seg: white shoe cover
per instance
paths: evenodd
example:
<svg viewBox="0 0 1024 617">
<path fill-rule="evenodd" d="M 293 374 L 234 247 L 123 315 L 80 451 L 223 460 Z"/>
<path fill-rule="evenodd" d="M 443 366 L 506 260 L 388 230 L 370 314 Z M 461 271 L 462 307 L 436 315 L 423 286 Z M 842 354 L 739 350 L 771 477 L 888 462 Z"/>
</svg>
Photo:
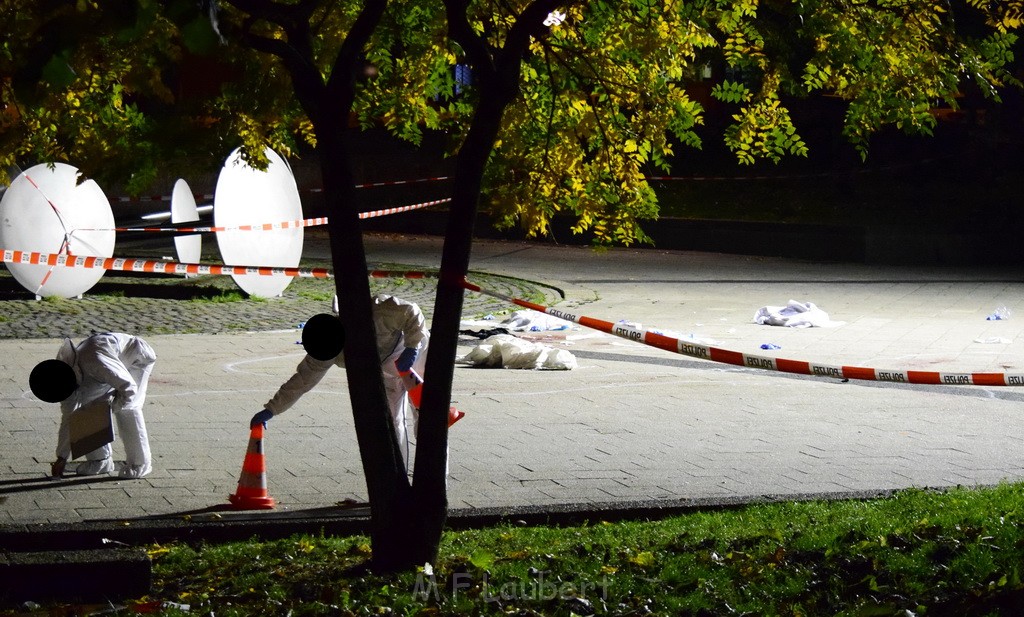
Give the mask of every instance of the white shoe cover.
<svg viewBox="0 0 1024 617">
<path fill-rule="evenodd" d="M 152 465 L 148 463 L 141 465 L 129 465 L 126 463 L 121 466 L 119 473 L 119 477 L 129 479 L 139 479 L 149 474 L 152 470 Z"/>
<path fill-rule="evenodd" d="M 101 460 L 86 461 L 77 465 L 76 474 L 80 476 L 85 476 L 107 474 L 114 470 L 114 465 L 111 458 L 99 459 Z"/>
</svg>

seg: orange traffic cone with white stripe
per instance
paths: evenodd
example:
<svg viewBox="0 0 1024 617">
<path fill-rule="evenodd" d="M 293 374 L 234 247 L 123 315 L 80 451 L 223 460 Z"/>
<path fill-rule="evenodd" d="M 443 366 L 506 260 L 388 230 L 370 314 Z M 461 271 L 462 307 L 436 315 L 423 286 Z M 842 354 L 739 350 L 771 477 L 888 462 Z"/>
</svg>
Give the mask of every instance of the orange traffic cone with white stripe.
<svg viewBox="0 0 1024 617">
<path fill-rule="evenodd" d="M 250 440 L 242 468 L 236 493 L 228 497 L 234 509 L 238 510 L 271 509 L 275 507 L 275 500 L 268 495 L 266 476 L 266 467 L 262 444 L 264 427 L 262 423 L 251 428 Z"/>
<path fill-rule="evenodd" d="M 451 405 L 449 408 L 448 423 L 449 428 L 456 422 L 465 416 L 465 412 L 462 411 Z"/>
<path fill-rule="evenodd" d="M 423 381 L 421 377 L 413 370 L 399 373 L 402 379 L 411 402 L 416 409 L 419 409 L 422 397 Z M 450 427 L 456 422 L 466 415 L 464 412 L 450 405 L 448 419 L 448 426 Z"/>
</svg>

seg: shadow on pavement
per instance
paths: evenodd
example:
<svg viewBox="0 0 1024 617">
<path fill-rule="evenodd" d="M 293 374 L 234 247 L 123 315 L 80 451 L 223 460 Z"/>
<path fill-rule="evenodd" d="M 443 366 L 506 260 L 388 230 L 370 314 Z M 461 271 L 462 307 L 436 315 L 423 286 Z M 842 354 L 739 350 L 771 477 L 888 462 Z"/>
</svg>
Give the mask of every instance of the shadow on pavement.
<svg viewBox="0 0 1024 617">
<path fill-rule="evenodd" d="M 62 478 L 54 478 L 47 476 L 0 481 L 0 494 L 4 494 L 60 488 L 65 488 L 69 486 L 86 484 L 107 482 L 121 480 L 116 476 L 98 476 Z"/>
</svg>

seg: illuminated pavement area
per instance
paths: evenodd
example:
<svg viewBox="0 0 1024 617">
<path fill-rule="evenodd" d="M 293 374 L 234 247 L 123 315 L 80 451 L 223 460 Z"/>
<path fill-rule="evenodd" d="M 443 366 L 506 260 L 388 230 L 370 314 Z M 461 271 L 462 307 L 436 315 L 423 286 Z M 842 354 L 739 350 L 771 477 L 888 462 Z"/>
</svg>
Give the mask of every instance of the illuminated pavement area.
<svg viewBox="0 0 1024 617">
<path fill-rule="evenodd" d="M 571 372 L 457 368 L 453 402 L 468 415 L 451 430 L 449 500 L 453 513 L 490 509 L 613 508 L 877 494 L 900 488 L 991 484 L 1024 477 L 1024 389 L 1007 387 L 923 386 L 796 376 L 693 359 L 586 329 L 525 333 L 532 340 L 572 351 L 580 366 Z M 837 365 L 953 372 L 1024 372 L 1024 283 L 1014 270 L 849 265 L 704 253 L 619 249 L 596 253 L 587 248 L 488 241 L 474 245 L 473 271 L 515 277 L 503 293 L 537 293 L 557 307 L 611 322 L 625 320 L 705 340 L 724 349 Z M 3 526 L 114 521 L 127 525 L 153 519 L 223 520 L 237 513 L 203 513 L 223 506 L 235 491 L 249 436 L 248 422 L 302 358 L 297 323 L 326 306 L 324 300 L 286 296 L 283 300 L 231 302 L 229 312 L 211 303 L 181 301 L 161 317 L 169 331 L 141 332 L 159 354 L 145 410 L 154 456 L 154 472 L 142 480 L 44 478 L 53 457 L 59 411 L 29 394 L 26 379 L 33 365 L 54 355 L 59 342 L 53 324 L 26 326 L 0 339 L 0 429 L 4 442 L 0 473 Z M 271 421 L 264 441 L 268 488 L 277 508 L 245 516 L 263 518 L 329 513 L 366 499 L 343 370 L 334 370 L 291 410 Z M 88 329 L 138 330 L 147 304 L 126 290 L 123 298 L 61 302 L 60 328 L 76 337 Z M 389 235 L 368 238 L 368 260 L 394 268 L 437 268 L 441 244 L 438 238 Z M 814 302 L 842 325 L 834 328 L 787 329 L 753 324 L 754 311 L 765 305 L 783 305 L 790 299 Z M 428 283 L 390 282 L 380 289 L 421 302 L 429 312 L 433 290 Z M 467 292 L 467 316 L 514 308 Z M 307 242 L 304 257 L 326 259 L 324 242 Z M 1009 320 L 986 320 L 1000 306 L 1013 311 Z M 475 339 L 463 337 L 459 351 L 469 351 Z M 256 321 L 281 310 L 280 321 Z M 124 450 L 115 440 L 115 459 Z"/>
</svg>

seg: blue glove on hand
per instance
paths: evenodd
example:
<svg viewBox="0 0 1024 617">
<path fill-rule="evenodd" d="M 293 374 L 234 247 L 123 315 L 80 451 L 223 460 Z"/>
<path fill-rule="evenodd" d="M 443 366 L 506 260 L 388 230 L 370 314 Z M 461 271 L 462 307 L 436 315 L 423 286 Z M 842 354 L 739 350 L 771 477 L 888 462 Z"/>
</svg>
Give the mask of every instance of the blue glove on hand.
<svg viewBox="0 0 1024 617">
<path fill-rule="evenodd" d="M 252 418 L 250 422 L 250 428 L 254 428 L 261 423 L 265 428 L 267 422 L 273 417 L 274 413 L 267 409 L 263 409 L 255 414 Z"/>
<path fill-rule="evenodd" d="M 395 363 L 397 370 L 401 373 L 407 372 L 410 370 L 418 355 L 418 350 L 414 348 L 405 348 Z"/>
</svg>

